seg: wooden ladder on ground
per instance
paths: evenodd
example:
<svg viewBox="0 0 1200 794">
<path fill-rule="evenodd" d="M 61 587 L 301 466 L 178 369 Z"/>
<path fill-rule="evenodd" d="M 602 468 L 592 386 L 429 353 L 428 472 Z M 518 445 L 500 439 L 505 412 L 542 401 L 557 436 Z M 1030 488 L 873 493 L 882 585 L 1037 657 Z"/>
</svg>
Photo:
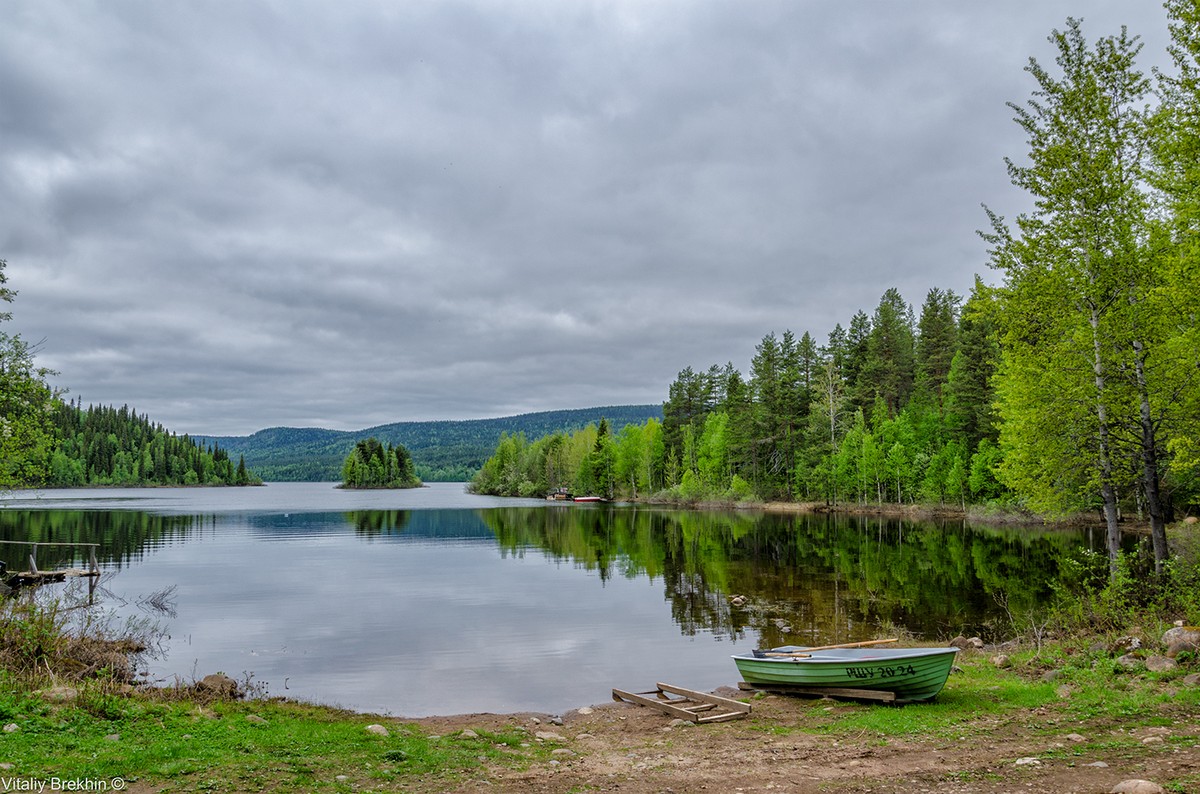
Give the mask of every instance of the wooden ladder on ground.
<svg viewBox="0 0 1200 794">
<path fill-rule="evenodd" d="M 695 723 L 706 723 L 726 721 L 746 717 L 751 711 L 750 704 L 719 696 L 659 682 L 656 689 L 648 692 L 632 693 L 613 688 L 612 693 L 614 701 L 624 701 L 654 708 L 672 716 Z"/>
</svg>

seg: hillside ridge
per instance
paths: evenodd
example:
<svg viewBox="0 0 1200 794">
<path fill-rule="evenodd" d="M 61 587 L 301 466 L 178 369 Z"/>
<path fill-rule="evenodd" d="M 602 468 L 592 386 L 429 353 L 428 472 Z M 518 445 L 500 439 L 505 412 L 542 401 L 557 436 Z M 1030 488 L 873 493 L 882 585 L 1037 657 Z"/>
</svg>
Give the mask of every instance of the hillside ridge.
<svg viewBox="0 0 1200 794">
<path fill-rule="evenodd" d="M 247 466 L 263 479 L 270 481 L 332 481 L 340 479 L 341 464 L 357 440 L 373 436 L 385 443 L 402 444 L 409 450 L 417 467 L 418 476 L 424 481 L 469 480 L 491 454 L 502 433 L 524 433 L 531 439 L 559 431 L 572 431 L 605 418 L 616 433 L 629 424 L 642 424 L 649 418 L 662 419 L 662 404 L 608 406 L 535 412 L 502 417 L 459 420 L 430 420 L 388 423 L 353 431 L 345 431 L 314 427 L 301 428 L 282 426 L 264 428 L 246 436 L 193 436 L 200 442 L 218 444 L 232 455 L 244 455 Z"/>
</svg>

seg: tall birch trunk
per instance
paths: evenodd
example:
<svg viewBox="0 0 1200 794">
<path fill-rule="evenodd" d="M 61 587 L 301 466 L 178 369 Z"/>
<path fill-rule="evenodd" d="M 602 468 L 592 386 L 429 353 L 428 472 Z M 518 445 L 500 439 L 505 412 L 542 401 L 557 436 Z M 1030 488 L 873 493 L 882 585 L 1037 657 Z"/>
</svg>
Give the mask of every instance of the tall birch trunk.
<svg viewBox="0 0 1200 794">
<path fill-rule="evenodd" d="M 1156 573 L 1161 573 L 1163 565 L 1169 557 L 1165 526 L 1165 513 L 1160 491 L 1160 466 L 1155 424 L 1152 415 L 1144 366 L 1145 354 L 1144 347 L 1140 339 L 1133 342 L 1134 352 L 1135 374 L 1139 397 L 1141 454 L 1143 467 L 1143 488 L 1150 517 L 1152 542 L 1155 558 Z"/>
<path fill-rule="evenodd" d="M 1098 462 L 1101 478 L 1100 484 L 1106 527 L 1106 545 L 1109 561 L 1110 576 L 1115 577 L 1120 553 L 1121 534 L 1118 519 L 1116 490 L 1113 483 L 1113 471 L 1107 407 L 1104 401 L 1106 384 L 1101 349 L 1101 340 L 1099 328 L 1099 308 L 1091 302 L 1089 320 L 1093 335 L 1093 369 L 1096 392 L 1096 413 L 1098 424 Z"/>
</svg>

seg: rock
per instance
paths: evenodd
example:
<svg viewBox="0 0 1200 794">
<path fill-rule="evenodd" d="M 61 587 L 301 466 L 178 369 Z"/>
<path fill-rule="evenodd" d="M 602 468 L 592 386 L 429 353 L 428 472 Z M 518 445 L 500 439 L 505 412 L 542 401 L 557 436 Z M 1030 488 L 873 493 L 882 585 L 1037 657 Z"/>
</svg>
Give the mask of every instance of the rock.
<svg viewBox="0 0 1200 794">
<path fill-rule="evenodd" d="M 1110 790 L 1110 794 L 1165 794 L 1163 787 L 1150 781 L 1135 779 L 1131 779 L 1120 782 Z"/>
<path fill-rule="evenodd" d="M 1109 765 L 1106 762 L 1100 761 L 1084 764 L 1085 767 L 1098 768 L 1108 768 Z"/>
<path fill-rule="evenodd" d="M 14 769 L 15 765 L 11 763 L 5 762 L 0 764 L 0 770 L 5 771 L 10 771 Z"/>
<path fill-rule="evenodd" d="M 564 742 L 565 740 L 563 736 L 557 733 L 546 731 L 539 731 L 535 733 L 535 739 L 544 742 Z"/>
<path fill-rule="evenodd" d="M 740 608 L 745 606 L 747 602 L 745 597 L 739 595 L 733 597 L 730 602 L 732 606 Z"/>
<path fill-rule="evenodd" d="M 1019 766 L 1037 766 L 1041 765 L 1041 761 L 1034 757 L 1023 757 L 1025 758 L 1020 758 L 1015 761 L 1014 765 Z"/>
<path fill-rule="evenodd" d="M 1182 679 L 1178 682 L 1186 686 L 1200 686 L 1200 674 L 1190 674 Z"/>
<path fill-rule="evenodd" d="M 685 727 L 693 725 L 692 721 L 685 720 L 681 718 L 676 718 L 669 723 L 668 727 L 672 728 L 681 727 Z"/>
<path fill-rule="evenodd" d="M 1193 525 L 1200 522 L 1200 518 L 1193 516 L 1189 516 L 1182 520 L 1186 524 Z"/>
<path fill-rule="evenodd" d="M 266 724 L 269 722 L 264 718 L 255 714 L 251 714 L 246 717 L 246 721 L 251 723 L 258 724 Z"/>
<path fill-rule="evenodd" d="M 344 782 L 349 780 L 349 776 L 342 774 L 335 776 L 335 780 L 339 782 Z"/>
<path fill-rule="evenodd" d="M 1164 743 L 1164 739 L 1160 736 L 1150 736 L 1143 739 L 1142 742 L 1143 745 L 1160 744 Z"/>
<path fill-rule="evenodd" d="M 1145 661 L 1146 668 L 1150 671 L 1155 672 L 1165 672 L 1177 669 L 1179 665 L 1174 659 L 1156 655 L 1151 655 Z"/>
<path fill-rule="evenodd" d="M 1009 656 L 1004 654 L 999 654 L 991 658 L 992 663 L 998 668 L 1004 669 L 1011 666 L 1011 660 Z"/>
<path fill-rule="evenodd" d="M 548 721 L 551 724 L 558 726 L 562 726 L 564 723 L 562 717 L 558 715 L 553 715 L 555 716 L 550 717 Z"/>
<path fill-rule="evenodd" d="M 386 727 L 380 724 L 373 724 L 366 726 L 365 730 L 369 733 L 380 736 L 390 736 L 390 733 Z"/>
<path fill-rule="evenodd" d="M 1041 674 L 1040 679 L 1044 682 L 1052 682 L 1061 676 L 1061 671 L 1057 670 L 1051 670 Z"/>
<path fill-rule="evenodd" d="M 6 733 L 11 733 L 15 732 L 19 730 L 19 726 L 15 723 L 9 723 L 3 726 L 3 731 Z"/>
<path fill-rule="evenodd" d="M 985 644 L 982 639 L 978 637 L 966 638 L 960 635 L 950 641 L 949 646 L 964 649 L 971 649 L 978 650 L 983 649 Z"/>
<path fill-rule="evenodd" d="M 1184 651 L 1200 652 L 1200 627 L 1188 626 L 1176 626 L 1166 631 L 1161 638 L 1162 645 L 1167 649 L 1166 654 L 1168 658 L 1174 658 Z"/>
<path fill-rule="evenodd" d="M 71 702 L 77 699 L 78 695 L 78 690 L 68 686 L 59 686 L 44 690 L 38 693 L 42 699 L 51 702 L 58 702 L 62 703 Z"/>
<path fill-rule="evenodd" d="M 107 741 L 116 742 L 121 740 L 120 734 L 114 733 L 112 734 L 108 734 L 103 738 Z"/>
<path fill-rule="evenodd" d="M 470 739 L 474 739 L 479 738 L 479 735 L 474 731 L 470 729 L 466 729 L 459 734 L 460 738 Z"/>
<path fill-rule="evenodd" d="M 577 714 L 582 715 L 590 715 L 595 711 L 589 707 L 582 707 L 577 710 Z"/>
<path fill-rule="evenodd" d="M 559 748 L 551 751 L 551 756 L 557 758 L 566 758 L 575 757 L 576 754 L 571 750 L 564 748 Z"/>
<path fill-rule="evenodd" d="M 1068 699 L 1073 694 L 1074 690 L 1068 685 L 1063 684 L 1057 687 L 1055 691 L 1058 698 L 1063 699 Z"/>
<path fill-rule="evenodd" d="M 1087 741 L 1085 737 L 1077 733 L 1072 733 L 1065 736 L 1064 738 L 1072 742 L 1079 743 Z"/>
<path fill-rule="evenodd" d="M 236 699 L 241 696 L 237 682 L 229 676 L 217 673 L 204 676 L 195 686 L 197 692 L 213 695 L 220 698 Z"/>
<path fill-rule="evenodd" d="M 1144 666 L 1142 660 L 1134 656 L 1127 654 L 1119 657 L 1115 660 L 1117 664 L 1128 669 L 1138 669 Z"/>
</svg>

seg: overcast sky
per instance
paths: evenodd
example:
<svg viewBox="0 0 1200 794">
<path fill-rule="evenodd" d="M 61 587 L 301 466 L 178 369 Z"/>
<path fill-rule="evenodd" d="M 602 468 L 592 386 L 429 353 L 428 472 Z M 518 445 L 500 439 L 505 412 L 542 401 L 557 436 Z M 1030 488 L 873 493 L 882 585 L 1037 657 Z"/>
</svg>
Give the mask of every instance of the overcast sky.
<svg viewBox="0 0 1200 794">
<path fill-rule="evenodd" d="M 1022 158 L 1025 144 L 1006 101 L 1027 101 L 1035 84 L 1023 69 L 1030 55 L 1052 64 L 1049 32 L 1078 16 L 1090 41 L 1128 26 L 1146 42 L 1142 67 L 1165 63 L 1166 17 L 1157 0 L 726 0 L 237 1 L 6 0 L 0 7 L 0 254 L 18 296 L 7 330 L 42 343 L 38 361 L 61 372 L 54 381 L 87 402 L 129 404 L 182 434 L 243 434 L 278 425 L 357 429 L 392 421 L 481 418 L 552 409 L 662 401 L 678 370 L 731 361 L 745 373 L 757 342 L 769 331 L 811 332 L 819 340 L 895 285 L 917 309 L 933 286 L 968 293 L 976 272 L 988 279 L 982 202 L 1011 218 L 1026 202 L 1008 183 L 1002 158 Z"/>
</svg>

